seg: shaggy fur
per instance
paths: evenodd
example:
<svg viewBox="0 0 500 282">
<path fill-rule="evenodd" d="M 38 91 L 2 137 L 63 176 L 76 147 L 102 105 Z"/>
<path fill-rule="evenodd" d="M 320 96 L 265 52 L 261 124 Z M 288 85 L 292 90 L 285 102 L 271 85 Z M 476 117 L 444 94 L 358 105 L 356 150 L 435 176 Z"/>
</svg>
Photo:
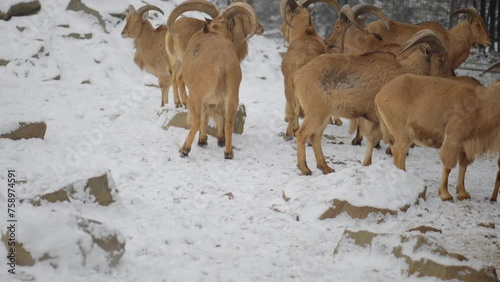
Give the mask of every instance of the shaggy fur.
<svg viewBox="0 0 500 282">
<path fill-rule="evenodd" d="M 448 191 L 448 177 L 451 170 L 459 163 L 459 177 L 457 185 L 457 198 L 461 200 L 470 198 L 470 194 L 466 190 L 464 184 L 465 174 L 467 167 L 478 156 L 488 152 L 495 153 L 500 153 L 500 104 L 499 96 L 500 92 L 500 81 L 488 87 L 483 87 L 475 79 L 461 78 L 450 79 L 412 75 L 407 75 L 398 77 L 383 87 L 377 95 L 375 100 L 380 116 L 384 134 L 384 140 L 391 144 L 395 166 L 404 170 L 406 157 L 409 147 L 413 143 L 422 146 L 440 148 L 440 156 L 443 166 L 442 180 L 438 190 L 440 196 L 443 201 L 454 199 Z M 498 193 L 498 175 L 497 184 L 491 199 L 495 200 Z"/>
</svg>

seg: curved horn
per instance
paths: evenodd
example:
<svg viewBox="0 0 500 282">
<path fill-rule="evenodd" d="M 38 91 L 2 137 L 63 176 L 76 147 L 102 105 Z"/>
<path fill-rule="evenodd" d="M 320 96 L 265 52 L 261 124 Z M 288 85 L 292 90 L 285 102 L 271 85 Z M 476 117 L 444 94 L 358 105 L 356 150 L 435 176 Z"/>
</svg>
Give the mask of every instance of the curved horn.
<svg viewBox="0 0 500 282">
<path fill-rule="evenodd" d="M 293 27 L 288 20 L 287 16 L 286 15 L 286 7 L 289 6 L 292 12 L 293 11 L 299 6 L 295 0 L 281 0 L 280 7 L 280 12 L 281 14 L 283 19 L 284 19 L 288 26 Z"/>
<path fill-rule="evenodd" d="M 384 23 L 387 29 L 387 30 L 391 30 L 393 27 L 391 21 L 380 8 L 376 7 L 372 5 L 364 4 L 358 4 L 352 8 L 353 13 L 355 17 L 356 17 L 364 13 L 369 13 L 374 15 L 381 19 Z"/>
<path fill-rule="evenodd" d="M 342 6 L 342 7 L 339 12 L 339 19 L 343 21 L 348 21 L 355 25 L 356 27 L 362 31 L 366 31 L 366 26 L 363 22 L 356 19 L 356 16 L 350 6 L 346 4 L 347 5 Z"/>
<path fill-rule="evenodd" d="M 163 16 L 164 14 L 164 13 L 159 7 L 152 5 L 147 5 L 142 7 L 137 10 L 137 13 L 141 16 L 146 12 L 150 10 L 154 10 L 160 12 Z"/>
<path fill-rule="evenodd" d="M 418 32 L 414 35 L 406 42 L 402 45 L 403 49 L 401 53 L 402 53 L 411 48 L 417 45 L 425 43 L 429 45 L 431 53 L 442 53 L 446 51 L 437 35 L 431 30 L 425 29 Z"/>
<path fill-rule="evenodd" d="M 482 76 L 484 74 L 493 70 L 500 67 L 500 61 L 498 61 L 492 65 L 486 70 L 482 73 L 479 75 Z"/>
<path fill-rule="evenodd" d="M 311 4 L 320 2 L 329 4 L 331 6 L 336 10 L 337 14 L 341 12 L 340 11 L 342 7 L 336 0 L 308 0 L 302 3 L 302 7 L 307 7 Z"/>
<path fill-rule="evenodd" d="M 451 13 L 450 17 L 452 17 L 456 15 L 464 13 L 469 15 L 472 18 L 480 17 L 479 13 L 478 12 L 475 8 L 470 8 L 464 8 L 457 10 L 452 13 Z M 469 18 L 469 22 L 471 21 Z"/>
<path fill-rule="evenodd" d="M 172 36 L 175 36 L 173 27 L 174 23 L 179 16 L 184 13 L 190 11 L 196 11 L 203 12 L 214 18 L 220 15 L 220 11 L 219 7 L 211 2 L 203 0 L 189 0 L 182 3 L 172 10 L 168 18 L 167 22 L 167 26 Z"/>
<path fill-rule="evenodd" d="M 230 19 L 234 17 L 239 14 L 243 14 L 247 16 L 250 20 L 251 27 L 250 32 L 246 38 L 244 39 L 247 40 L 250 38 L 256 33 L 258 26 L 257 24 L 258 20 L 254 11 L 252 7 L 248 4 L 244 2 L 235 2 L 230 5 L 226 8 L 222 14 L 226 18 Z"/>
</svg>

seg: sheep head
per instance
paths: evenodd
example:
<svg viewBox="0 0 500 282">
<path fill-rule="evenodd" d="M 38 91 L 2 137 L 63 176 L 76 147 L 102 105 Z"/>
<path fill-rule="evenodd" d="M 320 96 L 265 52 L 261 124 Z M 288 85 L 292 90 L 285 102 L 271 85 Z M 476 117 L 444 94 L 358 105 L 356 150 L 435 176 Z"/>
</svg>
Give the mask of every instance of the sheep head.
<svg viewBox="0 0 500 282">
<path fill-rule="evenodd" d="M 299 28 L 309 28 L 308 32 L 310 33 L 315 32 L 314 26 L 310 17 L 310 12 L 306 9 L 310 4 L 321 2 L 326 3 L 333 7 L 337 13 L 341 10 L 341 5 L 335 0 L 308 0 L 300 4 L 295 1 L 297 0 L 281 0 L 280 7 L 280 11 L 283 21 L 281 28 L 281 32 L 287 42 L 290 42 L 290 28 L 294 28 L 295 23 Z"/>
<path fill-rule="evenodd" d="M 146 23 L 148 15 L 148 11 L 152 10 L 160 12 L 162 14 L 164 14 L 162 10 L 159 7 L 151 5 L 147 5 L 142 7 L 136 11 L 134 7 L 130 4 L 126 17 L 126 24 L 124 28 L 121 33 L 123 38 L 138 38 L 142 32 L 143 28 L 143 24 Z"/>
<path fill-rule="evenodd" d="M 429 65 L 429 75 L 434 76 L 439 76 L 444 77 L 455 76 L 453 69 L 450 64 L 448 60 L 447 52 L 445 48 L 438 37 L 433 31 L 428 29 L 425 29 L 418 32 L 402 45 L 402 53 L 416 46 L 420 46 L 420 51 L 423 55 L 427 64 Z"/>
<path fill-rule="evenodd" d="M 460 14 L 465 14 L 469 23 L 470 33 L 472 36 L 470 39 L 470 43 L 473 45 L 481 45 L 485 47 L 491 46 L 492 40 L 487 30 L 483 20 L 480 15 L 475 8 L 464 8 L 455 11 L 449 16 L 451 17 Z"/>
<path fill-rule="evenodd" d="M 247 34 L 247 36 L 250 32 L 250 18 L 248 17 L 243 17 L 243 26 L 245 34 Z M 264 33 L 264 29 L 261 25 L 259 21 L 257 19 L 257 28 L 254 34 L 261 35 Z M 241 2 L 246 3 L 248 2 L 245 0 L 234 0 L 233 3 Z M 252 9 L 253 11 L 253 6 Z M 254 13 L 255 15 L 255 10 Z"/>
<path fill-rule="evenodd" d="M 175 36 L 172 28 L 175 21 L 181 14 L 190 11 L 196 11 L 203 12 L 209 15 L 213 19 L 207 19 L 204 29 L 204 33 L 215 33 L 227 38 L 231 38 L 231 31 L 234 26 L 234 17 L 241 14 L 245 15 L 249 18 L 250 24 L 250 30 L 246 39 L 248 39 L 257 33 L 258 26 L 257 22 L 258 22 L 257 18 L 253 9 L 250 5 L 244 2 L 235 2 L 228 6 L 225 10 L 221 11 L 218 6 L 217 6 L 211 2 L 203 0 L 189 0 L 184 2 L 175 8 L 168 17 L 167 24 L 168 28 L 173 36 Z"/>
<path fill-rule="evenodd" d="M 328 38 L 325 41 L 325 42 L 329 49 L 334 48 L 339 48 L 342 53 L 343 51 L 345 34 L 348 28 L 352 25 L 356 26 L 361 31 L 367 32 L 366 26 L 363 19 L 359 17 L 361 14 L 368 13 L 375 15 L 381 19 L 382 19 L 388 29 L 392 28 L 390 21 L 380 8 L 371 5 L 365 4 L 360 4 L 355 6 L 351 9 L 349 5 L 345 5 L 341 8 L 339 13 L 339 17 L 335 23 L 334 27 Z"/>
</svg>

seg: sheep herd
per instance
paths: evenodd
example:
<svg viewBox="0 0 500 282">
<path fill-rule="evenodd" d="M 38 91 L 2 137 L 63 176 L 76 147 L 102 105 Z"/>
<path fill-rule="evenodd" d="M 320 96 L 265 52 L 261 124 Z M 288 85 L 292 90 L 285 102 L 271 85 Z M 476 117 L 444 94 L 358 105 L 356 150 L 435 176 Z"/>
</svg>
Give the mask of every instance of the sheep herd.
<svg viewBox="0 0 500 282">
<path fill-rule="evenodd" d="M 493 44 L 482 18 L 474 8 L 464 8 L 453 12 L 450 16 L 465 15 L 465 19 L 449 30 L 434 22 L 411 24 L 395 21 L 387 17 L 381 9 L 371 5 L 342 6 L 335 0 L 281 0 L 280 11 L 283 20 L 281 31 L 288 45 L 282 64 L 286 102 L 285 120 L 288 124 L 284 134 L 287 139 L 297 138 L 297 165 L 303 175 L 312 174 L 306 163 L 306 142 L 311 141 L 318 169 L 327 174 L 335 171 L 327 163 L 322 151 L 322 138 L 325 127 L 330 123 L 341 124 L 339 117 L 350 119 L 351 131 L 357 131 L 353 144 L 359 144 L 365 135 L 367 144 L 363 165 L 371 165 L 373 148 L 382 140 L 390 146 L 396 167 L 404 170 L 407 153 L 412 145 L 440 148 L 443 173 L 438 192 L 443 201 L 454 199 L 448 191 L 448 177 L 452 168 L 459 164 L 459 175 L 456 190 L 458 200 L 471 198 L 464 185 L 466 169 L 476 157 L 485 153 L 500 153 L 500 81 L 486 87 L 470 77 L 456 77 L 454 71 L 469 57 L 471 47 L 478 45 L 487 47 Z M 207 0 L 187 0 L 176 7 L 168 17 L 167 24 L 154 29 L 147 19 L 147 10 L 162 12 L 157 6 L 148 5 L 136 10 L 130 5 L 122 37 L 133 38 L 136 49 L 135 64 L 158 77 L 162 94 L 162 107 L 168 102 L 168 91 L 172 85 L 176 107 L 186 106 L 189 111 L 190 132 L 179 151 L 184 158 L 189 155 L 195 136 L 199 131 L 198 146 L 207 146 L 207 127 L 210 117 L 216 122 L 218 146 L 225 147 L 224 154 L 225 159 L 233 159 L 232 130 L 239 102 L 239 90 L 242 74 L 240 63 L 246 56 L 248 50 L 247 39 L 264 31 L 253 9 L 245 0 L 236 0 L 224 9 Z M 338 18 L 330 35 L 324 40 L 316 31 L 309 6 L 318 2 L 328 3 L 337 13 Z M 198 11 L 209 15 L 210 19 L 201 20 L 179 16 L 190 11 Z M 499 168 L 491 201 L 496 201 L 500 185 L 500 157 Z M 360 15 L 367 13 L 380 18 L 368 25 Z M 487 71 L 500 67 L 500 63 L 495 63 Z M 304 117 L 300 125 L 299 117 Z"/>
</svg>

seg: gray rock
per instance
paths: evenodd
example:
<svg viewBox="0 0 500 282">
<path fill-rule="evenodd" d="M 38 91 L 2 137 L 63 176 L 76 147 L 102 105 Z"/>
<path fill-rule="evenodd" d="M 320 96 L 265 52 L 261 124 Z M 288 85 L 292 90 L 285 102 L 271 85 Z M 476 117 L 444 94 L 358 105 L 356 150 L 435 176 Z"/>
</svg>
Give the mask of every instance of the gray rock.
<svg viewBox="0 0 500 282">
<path fill-rule="evenodd" d="M 118 232 L 110 229 L 100 222 L 93 220 L 77 217 L 77 228 L 86 233 L 92 238 L 92 244 L 84 248 L 79 247 L 80 254 L 83 258 L 82 262 L 84 267 L 87 264 L 92 265 L 92 262 L 87 262 L 87 257 L 90 256 L 95 260 L 95 255 L 104 253 L 104 260 L 107 264 L 107 266 L 116 266 L 123 255 L 125 251 L 125 238 Z M 18 240 L 14 240 L 15 244 L 16 264 L 22 266 L 32 266 L 39 261 L 50 260 L 53 266 L 57 266 L 58 257 L 49 255 L 55 253 L 61 250 L 44 250 L 44 254 L 41 258 L 34 259 L 32 254 L 24 246 L 27 242 L 21 242 Z M 2 234 L 1 240 L 7 249 L 14 247 L 8 245 L 8 239 L 10 234 L 8 231 Z M 37 230 L 27 230 L 24 232 L 37 232 Z M 96 252 L 96 247 L 103 251 Z M 72 240 L 74 238 L 68 238 L 68 240 Z M 78 244 L 78 240 L 73 243 Z"/>
<path fill-rule="evenodd" d="M 43 122 L 19 122 L 19 127 L 15 130 L 11 132 L 5 133 L 0 133 L 0 138 L 5 138 L 15 140 L 28 139 L 33 138 L 37 138 L 44 139 L 45 133 L 46 133 L 47 125 Z"/>
<path fill-rule="evenodd" d="M 8 21 L 11 17 L 16 16 L 26 16 L 35 14 L 39 12 L 41 8 L 41 3 L 37 0 L 26 0 L 26 2 L 19 3 L 14 5 L 10 7 L 8 11 L 0 11 L 0 20 L 4 20 Z"/>
<path fill-rule="evenodd" d="M 346 257 L 360 257 L 372 255 L 376 257 L 385 256 L 404 261 L 408 267 L 402 271 L 409 276 L 426 277 L 434 277 L 445 280 L 456 279 L 461 281 L 472 282 L 482 281 L 487 282 L 498 282 L 498 277 L 494 267 L 484 265 L 479 268 L 462 255 L 448 252 L 436 239 L 423 235 L 419 235 L 379 234 L 368 231 L 355 231 L 345 230 L 342 237 L 334 251 L 335 260 L 341 260 Z"/>
<path fill-rule="evenodd" d="M 320 216 L 320 220 L 331 218 L 335 218 L 342 213 L 346 212 L 350 217 L 357 219 L 364 219 L 368 217 L 372 213 L 379 213 L 385 215 L 396 215 L 400 211 L 406 212 L 410 206 L 408 205 L 399 208 L 399 210 L 393 210 L 389 209 L 379 208 L 368 206 L 357 206 L 353 205 L 346 201 L 336 199 L 332 200 L 333 206 L 326 211 Z M 420 198 L 425 200 L 426 192 L 427 188 L 424 188 L 423 192 L 419 194 L 415 204 L 418 204 Z"/>
<path fill-rule="evenodd" d="M 118 233 L 107 230 L 105 226 L 100 222 L 93 220 L 81 218 L 78 221 L 79 228 L 90 235 L 95 245 L 105 251 L 106 255 L 106 260 L 110 266 L 116 266 L 123 255 L 125 251 L 125 240 Z M 86 252 L 84 255 L 87 256 Z"/>
<path fill-rule="evenodd" d="M 77 181 L 53 192 L 41 195 L 29 200 L 33 205 L 37 206 L 42 205 L 44 201 L 51 203 L 68 201 L 66 202 L 79 201 L 84 203 L 96 201 L 100 206 L 107 206 L 116 201 L 118 193 L 113 180 L 111 177 L 111 173 L 109 171 L 102 174 L 85 180 Z"/>
<path fill-rule="evenodd" d="M 95 17 L 98 21 L 100 25 L 106 33 L 110 33 L 106 30 L 106 24 L 102 17 L 102 15 L 97 11 L 83 4 L 81 0 L 71 0 L 68 5 L 66 9 L 66 10 L 78 12 L 82 11 L 83 12 L 91 15 Z"/>
<path fill-rule="evenodd" d="M 171 126 L 179 128 L 190 129 L 190 126 L 187 119 L 188 117 L 188 113 L 184 111 L 178 112 L 168 121 L 167 125 L 163 126 L 166 131 Z M 242 134 L 244 130 L 244 125 L 246 118 L 246 107 L 241 103 L 236 114 L 235 121 L 233 128 L 233 133 L 238 134 Z M 217 129 L 209 125 L 207 129 L 207 134 L 211 136 L 216 137 L 217 133 Z"/>
</svg>

